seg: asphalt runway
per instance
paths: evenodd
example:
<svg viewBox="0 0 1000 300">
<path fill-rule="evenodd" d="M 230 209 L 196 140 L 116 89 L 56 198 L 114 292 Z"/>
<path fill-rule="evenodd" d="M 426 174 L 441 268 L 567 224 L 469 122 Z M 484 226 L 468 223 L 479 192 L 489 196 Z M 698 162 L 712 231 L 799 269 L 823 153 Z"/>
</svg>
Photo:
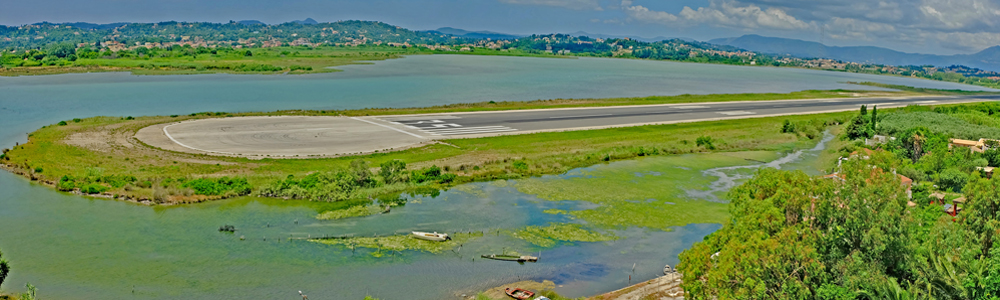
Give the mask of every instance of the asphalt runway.
<svg viewBox="0 0 1000 300">
<path fill-rule="evenodd" d="M 679 104 L 613 107 L 487 112 L 381 117 L 375 118 L 419 131 L 422 135 L 434 138 L 460 138 L 551 131 L 589 129 L 650 124 L 657 124 L 726 119 L 761 117 L 780 115 L 806 114 L 852 110 L 864 105 L 886 108 L 914 105 L 928 105 L 999 100 L 1000 95 L 971 97 L 967 96 L 858 98 L 762 101 L 693 103 Z"/>
<path fill-rule="evenodd" d="M 930 105 L 999 100 L 998 96 L 952 96 L 856 98 L 698 103 L 659 105 L 484 112 L 365 117 L 246 117 L 198 120 L 152 126 L 139 131 L 136 137 L 147 144 L 165 149 L 184 152 L 259 158 L 295 158 L 324 157 L 390 151 L 423 145 L 437 140 L 554 131 L 579 130 L 642 125 L 819 113 L 854 110 L 862 106 L 886 108 L 914 105 Z"/>
</svg>

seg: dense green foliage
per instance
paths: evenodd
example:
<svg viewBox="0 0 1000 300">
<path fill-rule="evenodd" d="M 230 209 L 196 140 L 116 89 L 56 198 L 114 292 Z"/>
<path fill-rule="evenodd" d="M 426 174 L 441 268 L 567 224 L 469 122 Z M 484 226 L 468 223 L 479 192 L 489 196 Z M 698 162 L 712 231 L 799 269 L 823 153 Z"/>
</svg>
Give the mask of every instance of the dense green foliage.
<svg viewBox="0 0 1000 300">
<path fill-rule="evenodd" d="M 908 231 L 897 220 L 904 218 L 905 196 L 896 177 L 887 172 L 876 172 L 859 164 L 844 168 L 848 171 L 845 183 L 812 178 L 800 172 L 760 171 L 755 178 L 730 192 L 732 222 L 682 254 L 681 271 L 685 277 L 686 290 L 699 299 L 716 296 L 720 299 L 813 299 L 828 294 L 852 294 L 859 290 L 882 292 L 885 283 L 873 279 L 906 276 Z"/>
<path fill-rule="evenodd" d="M 10 272 L 10 267 L 9 262 L 5 259 L 3 258 L 3 254 L 1 250 L 0 253 L 0 287 L 2 287 L 2 285 L 5 280 L 9 274 Z"/>
<path fill-rule="evenodd" d="M 192 188 L 197 194 L 204 195 L 223 195 L 228 193 L 232 193 L 236 195 L 248 195 L 251 191 L 251 187 L 245 178 L 238 178 L 222 177 L 217 179 L 200 178 L 184 182 L 181 186 L 185 188 Z"/>
<path fill-rule="evenodd" d="M 789 172 L 770 169 L 760 170 L 754 178 L 730 192 L 730 222 L 682 254 L 679 269 L 684 275 L 684 287 L 691 299 L 998 299 L 1000 295 L 1000 251 L 993 246 L 995 237 L 1000 230 L 1000 177 L 986 180 L 976 168 L 1000 161 L 1000 149 L 975 152 L 963 147 L 949 147 L 949 136 L 963 133 L 962 126 L 972 130 L 967 136 L 997 129 L 992 120 L 1000 107 L 992 103 L 925 108 L 907 108 L 888 112 L 865 108 L 854 117 L 844 132 L 845 139 L 859 141 L 840 150 L 846 156 L 834 179 L 812 177 L 800 172 Z M 940 202 L 927 200 L 932 189 L 947 193 L 946 202 L 961 196 L 947 192 L 965 192 L 966 201 L 957 216 L 946 214 Z M 850 153 L 862 147 L 860 140 L 875 132 L 895 137 L 863 155 Z M 911 201 L 898 173 L 913 179 Z M 959 120 L 960 124 L 934 123 L 934 119 Z M 976 121 L 977 126 L 958 119 L 957 114 Z"/>
</svg>

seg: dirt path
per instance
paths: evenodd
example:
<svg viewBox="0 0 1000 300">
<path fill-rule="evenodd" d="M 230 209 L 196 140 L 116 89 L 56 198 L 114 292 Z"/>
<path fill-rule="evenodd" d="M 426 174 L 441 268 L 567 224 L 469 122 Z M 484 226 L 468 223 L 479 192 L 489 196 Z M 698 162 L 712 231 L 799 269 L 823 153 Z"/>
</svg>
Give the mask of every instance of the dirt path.
<svg viewBox="0 0 1000 300">
<path fill-rule="evenodd" d="M 645 300 L 649 299 L 670 300 L 677 300 L 684 299 L 684 295 L 683 291 L 680 287 L 681 279 L 681 274 L 677 273 L 671 273 L 671 274 L 663 276 L 641 283 L 619 290 L 596 296 L 589 298 L 591 300 Z"/>
</svg>

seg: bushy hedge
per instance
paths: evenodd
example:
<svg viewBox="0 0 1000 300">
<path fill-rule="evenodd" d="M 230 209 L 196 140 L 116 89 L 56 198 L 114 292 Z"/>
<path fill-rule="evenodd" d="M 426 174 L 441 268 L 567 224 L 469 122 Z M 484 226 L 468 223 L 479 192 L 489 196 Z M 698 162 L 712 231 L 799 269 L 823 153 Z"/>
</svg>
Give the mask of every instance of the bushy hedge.
<svg viewBox="0 0 1000 300">
<path fill-rule="evenodd" d="M 74 177 L 66 175 L 62 177 L 57 184 L 57 189 L 64 191 L 71 191 L 77 188 L 86 193 L 91 194 L 101 193 L 111 188 L 120 188 L 128 184 L 134 183 L 138 180 L 135 176 L 127 175 L 93 176 Z M 91 193 L 84 191 L 84 188 L 89 188 L 88 191 L 101 191 Z M 96 187 L 98 186 L 102 187 L 103 189 Z"/>
<path fill-rule="evenodd" d="M 245 178 L 238 178 L 223 177 L 216 179 L 201 178 L 188 181 L 182 184 L 182 187 L 194 190 L 196 194 L 213 196 L 218 195 L 225 195 L 228 193 L 232 193 L 237 196 L 250 194 L 252 188 Z"/>
</svg>

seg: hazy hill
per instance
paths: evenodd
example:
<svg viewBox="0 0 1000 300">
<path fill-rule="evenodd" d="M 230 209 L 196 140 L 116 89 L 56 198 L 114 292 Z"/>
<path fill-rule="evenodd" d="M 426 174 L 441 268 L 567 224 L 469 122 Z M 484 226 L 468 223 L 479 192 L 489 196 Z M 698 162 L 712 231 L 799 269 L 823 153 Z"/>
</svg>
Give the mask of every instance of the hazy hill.
<svg viewBox="0 0 1000 300">
<path fill-rule="evenodd" d="M 435 34 L 442 34 L 473 39 L 481 39 L 504 40 L 510 40 L 522 37 L 523 36 L 487 31 L 469 31 L 461 29 L 449 27 L 443 27 L 435 30 L 426 31 L 424 32 Z"/>
<path fill-rule="evenodd" d="M 318 22 L 311 18 L 307 18 L 304 20 L 297 20 L 290 22 L 292 23 L 304 25 L 314 25 L 319 24 Z"/>
<path fill-rule="evenodd" d="M 679 39 L 687 42 L 691 42 L 695 41 L 694 39 L 682 37 L 676 37 L 678 38 L 659 36 L 650 38 L 646 37 L 635 36 L 625 35 L 615 35 L 594 33 L 590 33 L 582 31 L 576 31 L 578 32 L 568 33 L 569 35 L 578 36 L 586 36 L 592 38 L 608 39 L 617 38 L 629 38 L 635 40 L 649 42 L 657 42 L 667 40 Z"/>
<path fill-rule="evenodd" d="M 846 61 L 863 62 L 892 65 L 932 65 L 939 66 L 962 65 L 994 71 L 1000 71 L 1000 47 L 995 46 L 973 54 L 959 55 L 942 55 L 907 53 L 879 47 L 867 46 L 842 47 L 825 45 L 821 43 L 794 39 L 767 37 L 756 35 L 745 35 L 740 37 L 716 39 L 710 40 L 709 43 L 732 46 L 757 52 L 788 55 L 805 58 L 828 58 Z"/>
</svg>

